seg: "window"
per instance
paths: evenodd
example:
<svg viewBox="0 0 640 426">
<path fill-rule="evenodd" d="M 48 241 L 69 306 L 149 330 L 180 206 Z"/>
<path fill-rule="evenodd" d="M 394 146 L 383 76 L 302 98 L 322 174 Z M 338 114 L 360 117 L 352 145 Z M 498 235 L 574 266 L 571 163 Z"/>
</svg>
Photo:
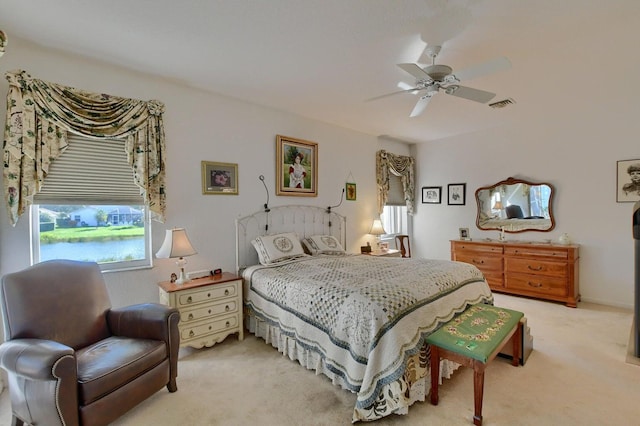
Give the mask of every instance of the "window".
<svg viewBox="0 0 640 426">
<path fill-rule="evenodd" d="M 408 229 L 407 210 L 406 206 L 394 206 L 386 205 L 381 216 L 381 220 L 384 228 L 387 233 L 381 239 L 392 239 L 398 234 L 408 234 Z"/>
<path fill-rule="evenodd" d="M 31 211 L 32 241 L 32 263 L 59 258 L 97 262 L 103 271 L 119 270 L 151 266 L 150 224 L 150 211 L 144 204 L 139 188 L 134 184 L 132 167 L 128 164 L 123 140 L 97 140 L 69 134 L 69 145 L 64 153 L 53 162 L 40 192 L 35 196 Z"/>
<path fill-rule="evenodd" d="M 404 199 L 404 192 L 401 178 L 391 173 L 389 175 L 389 189 L 387 202 L 383 209 L 381 220 L 384 228 L 387 233 L 381 239 L 393 239 L 398 234 L 408 234 L 407 218 L 408 214 L 405 200 Z"/>
</svg>

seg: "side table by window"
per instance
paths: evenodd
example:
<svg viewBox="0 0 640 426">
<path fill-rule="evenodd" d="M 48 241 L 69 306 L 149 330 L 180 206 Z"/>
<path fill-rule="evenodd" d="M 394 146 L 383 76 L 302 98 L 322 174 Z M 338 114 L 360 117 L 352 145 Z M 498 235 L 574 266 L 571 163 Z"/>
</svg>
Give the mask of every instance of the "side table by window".
<svg viewBox="0 0 640 426">
<path fill-rule="evenodd" d="M 219 275 L 196 279 L 180 285 L 166 281 L 158 283 L 160 295 L 160 303 L 176 308 L 180 311 L 181 319 L 179 326 L 181 342 L 179 346 L 191 346 L 195 348 L 209 347 L 224 340 L 230 334 L 238 333 L 238 339 L 243 341 L 242 306 L 242 278 L 234 274 L 225 272 Z"/>
</svg>

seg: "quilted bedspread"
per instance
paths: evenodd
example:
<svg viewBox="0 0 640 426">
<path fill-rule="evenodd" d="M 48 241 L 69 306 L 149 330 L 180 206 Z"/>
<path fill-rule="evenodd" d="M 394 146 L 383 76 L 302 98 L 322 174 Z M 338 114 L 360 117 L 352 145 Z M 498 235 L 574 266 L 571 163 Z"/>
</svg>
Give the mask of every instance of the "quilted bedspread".
<svg viewBox="0 0 640 426">
<path fill-rule="evenodd" d="M 411 404 L 410 399 L 395 395 L 393 404 L 384 403 L 391 409 L 378 410 L 375 406 L 386 399 L 390 391 L 388 387 L 406 375 L 407 360 L 425 347 L 424 340 L 435 329 L 471 304 L 493 302 L 492 294 L 480 271 L 472 265 L 444 260 L 410 259 L 358 255 L 308 257 L 273 266 L 253 266 L 244 270 L 245 286 L 245 304 L 251 317 L 267 324 L 270 330 L 261 334 L 278 334 L 278 339 L 286 338 L 289 343 L 278 345 L 279 349 L 309 368 L 315 368 L 343 387 L 357 393 L 357 400 L 353 420 L 371 420 L 395 412 L 401 412 Z M 280 347 L 289 345 L 296 344 L 296 350 Z"/>
</svg>

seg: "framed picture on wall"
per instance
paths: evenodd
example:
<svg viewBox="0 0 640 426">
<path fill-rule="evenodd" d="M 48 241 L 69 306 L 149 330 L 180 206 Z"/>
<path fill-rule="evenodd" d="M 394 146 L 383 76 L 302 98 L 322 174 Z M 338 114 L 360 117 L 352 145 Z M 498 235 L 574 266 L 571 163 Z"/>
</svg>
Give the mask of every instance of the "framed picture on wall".
<svg viewBox="0 0 640 426">
<path fill-rule="evenodd" d="M 422 203 L 439 204 L 441 203 L 441 198 L 442 186 L 430 186 L 428 187 L 422 187 Z"/>
<path fill-rule="evenodd" d="M 617 202 L 635 202 L 640 201 L 640 159 L 636 159 L 634 160 L 625 160 L 617 161 L 617 199 L 616 197 Z"/>
<path fill-rule="evenodd" d="M 465 201 L 466 183 L 458 183 L 454 184 L 448 184 L 448 205 L 465 205 Z"/>
<path fill-rule="evenodd" d="M 238 165 L 234 163 L 228 163 L 201 161 L 202 187 L 202 191 L 203 195 L 221 194 L 228 195 L 238 195 Z"/>
<path fill-rule="evenodd" d="M 345 184 L 346 194 L 346 200 L 352 201 L 356 200 L 357 192 L 357 188 L 356 183 L 347 183 Z"/>
<path fill-rule="evenodd" d="M 276 195 L 303 196 L 317 196 L 318 168 L 318 144 L 300 139 L 277 135 L 276 140 Z"/>
</svg>

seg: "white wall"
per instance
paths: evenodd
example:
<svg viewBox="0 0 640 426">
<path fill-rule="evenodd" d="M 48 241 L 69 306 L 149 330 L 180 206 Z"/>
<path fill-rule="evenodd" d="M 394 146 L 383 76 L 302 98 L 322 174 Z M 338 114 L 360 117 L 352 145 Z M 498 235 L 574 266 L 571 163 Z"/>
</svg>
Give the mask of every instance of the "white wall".
<svg viewBox="0 0 640 426">
<path fill-rule="evenodd" d="M 385 140 L 282 112 L 195 90 L 176 83 L 41 48 L 13 37 L 10 48 L 0 61 L 0 71 L 3 75 L 7 70 L 24 69 L 34 77 L 91 91 L 146 100 L 159 99 L 167 105 L 164 117 L 167 143 L 167 220 L 165 224 L 153 223 L 153 252 L 158 250 L 166 229 L 176 226 L 185 227 L 198 254 L 188 258 L 187 271 L 220 267 L 224 270 L 233 271 L 235 264 L 235 219 L 260 209 L 266 200 L 264 188 L 258 177 L 264 174 L 270 193 L 270 205 L 301 204 L 325 206 L 338 204 L 347 177 L 351 174 L 357 184 L 357 201 L 345 201 L 336 211 L 347 216 L 348 230 L 347 237 L 348 249 L 356 253 L 367 239 L 366 234 L 376 213 L 375 170 L 375 152 L 381 148 L 400 154 L 409 154 L 409 146 L 392 140 Z M 275 197 L 275 140 L 277 134 L 318 142 L 319 170 L 318 197 Z M 177 268 L 171 259 L 158 259 L 153 269 L 105 274 L 114 306 L 158 300 L 157 282 L 165 280 Z M 30 257 L 28 216 L 22 217 L 16 227 L 9 226 L 4 200 L 0 213 L 0 275 L 30 266 Z M 201 160 L 237 163 L 239 167 L 239 196 L 201 195 Z M 3 78 L 0 82 L 0 93 L 6 93 L 9 85 Z M 0 111 L 6 110 L 6 98 L 1 96 Z M 5 116 L 1 114 L 0 123 L 4 128 Z"/>
<path fill-rule="evenodd" d="M 624 307 L 633 307 L 633 241 L 631 233 L 631 218 L 633 203 L 616 203 L 616 160 L 640 158 L 637 137 L 638 132 L 637 105 L 627 103 L 610 110 L 603 108 L 594 114 L 583 108 L 572 117 L 560 116 L 556 119 L 546 118 L 542 124 L 533 116 L 531 122 L 517 127 L 505 127 L 416 146 L 412 149 L 419 167 L 416 186 L 443 186 L 443 203 L 438 205 L 418 203 L 414 220 L 414 240 L 411 247 L 418 256 L 450 259 L 450 239 L 458 239 L 458 228 L 467 226 L 473 239 L 498 238 L 498 231 L 481 231 L 475 226 L 476 208 L 474 193 L 477 189 L 510 177 L 520 178 L 551 183 L 555 188 L 553 207 L 557 227 L 549 233 L 533 232 L 507 234 L 507 240 L 557 240 L 561 233 L 567 232 L 580 247 L 580 290 L 583 300 Z M 467 183 L 466 206 L 448 206 L 446 199 L 448 183 Z M 580 108 L 579 103 L 569 108 Z"/>
</svg>

